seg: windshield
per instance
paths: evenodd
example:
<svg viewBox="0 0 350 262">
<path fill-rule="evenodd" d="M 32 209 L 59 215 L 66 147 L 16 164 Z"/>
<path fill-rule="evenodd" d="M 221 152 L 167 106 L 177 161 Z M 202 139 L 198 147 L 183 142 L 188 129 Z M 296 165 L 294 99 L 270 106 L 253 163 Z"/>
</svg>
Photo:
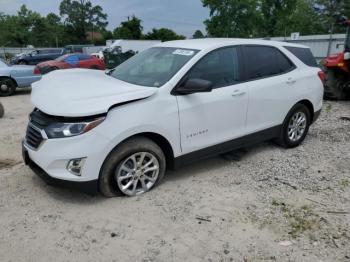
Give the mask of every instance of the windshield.
<svg viewBox="0 0 350 262">
<path fill-rule="evenodd" d="M 130 83 L 143 86 L 159 87 L 163 85 L 173 77 L 199 50 L 162 47 L 153 47 L 142 52 L 126 61 L 117 67 L 115 69 L 111 74 L 111 76 L 120 80 Z"/>
</svg>

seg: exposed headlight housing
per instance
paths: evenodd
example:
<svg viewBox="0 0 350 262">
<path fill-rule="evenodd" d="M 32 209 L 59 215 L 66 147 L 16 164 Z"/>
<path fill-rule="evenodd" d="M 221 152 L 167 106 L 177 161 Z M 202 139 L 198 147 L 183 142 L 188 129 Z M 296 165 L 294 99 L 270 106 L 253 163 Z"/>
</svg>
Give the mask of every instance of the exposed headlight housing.
<svg viewBox="0 0 350 262">
<path fill-rule="evenodd" d="M 80 135 L 89 131 L 96 127 L 104 121 L 105 117 L 98 117 L 100 118 L 96 118 L 89 121 L 70 123 L 53 123 L 49 125 L 49 126 L 45 128 L 45 134 L 46 132 L 48 138 L 62 138 L 75 136 Z"/>
</svg>

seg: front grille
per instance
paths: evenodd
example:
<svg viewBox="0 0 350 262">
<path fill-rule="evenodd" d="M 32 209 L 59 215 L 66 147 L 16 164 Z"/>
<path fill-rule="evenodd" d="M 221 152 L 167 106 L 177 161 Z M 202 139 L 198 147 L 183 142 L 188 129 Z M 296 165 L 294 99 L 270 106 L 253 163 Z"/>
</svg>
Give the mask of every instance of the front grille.
<svg viewBox="0 0 350 262">
<path fill-rule="evenodd" d="M 29 123 L 27 128 L 25 140 L 27 144 L 28 145 L 33 148 L 36 149 L 39 147 L 43 140 L 42 134 L 41 133 L 39 129 L 35 127 L 30 123 Z"/>
<path fill-rule="evenodd" d="M 35 109 L 30 115 L 30 121 L 27 127 L 26 135 L 25 140 L 26 144 L 32 148 L 35 149 L 39 148 L 44 139 L 41 130 L 42 130 L 49 125 L 52 121 L 51 117 L 43 113 L 39 110 Z"/>
</svg>

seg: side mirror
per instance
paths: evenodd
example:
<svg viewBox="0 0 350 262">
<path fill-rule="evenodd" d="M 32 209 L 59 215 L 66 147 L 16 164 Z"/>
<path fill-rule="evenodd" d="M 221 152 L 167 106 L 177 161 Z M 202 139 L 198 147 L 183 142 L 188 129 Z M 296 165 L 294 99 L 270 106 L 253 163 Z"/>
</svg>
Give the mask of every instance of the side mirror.
<svg viewBox="0 0 350 262">
<path fill-rule="evenodd" d="M 188 79 L 183 85 L 176 89 L 175 93 L 182 95 L 197 93 L 207 92 L 211 92 L 213 87 L 213 83 L 210 81 L 209 81 L 202 79 Z"/>
<path fill-rule="evenodd" d="M 109 69 L 105 70 L 105 74 L 108 75 L 110 75 L 114 72 L 115 68 L 111 69 Z"/>
</svg>

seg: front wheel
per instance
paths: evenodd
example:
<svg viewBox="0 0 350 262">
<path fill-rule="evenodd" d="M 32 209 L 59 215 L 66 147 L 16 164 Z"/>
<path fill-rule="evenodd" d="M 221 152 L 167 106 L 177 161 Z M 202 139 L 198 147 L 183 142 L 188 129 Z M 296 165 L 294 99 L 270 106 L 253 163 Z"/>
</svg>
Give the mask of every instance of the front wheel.
<svg viewBox="0 0 350 262">
<path fill-rule="evenodd" d="M 311 115 L 309 109 L 305 105 L 301 104 L 296 104 L 290 111 L 285 119 L 279 136 L 276 141 L 280 145 L 286 148 L 291 148 L 296 147 L 302 143 L 306 136 L 308 132 L 311 121 Z"/>
<path fill-rule="evenodd" d="M 106 159 L 101 170 L 99 181 L 99 187 L 100 191 L 104 196 L 109 197 L 120 195 L 134 196 L 142 194 L 150 190 L 160 183 L 164 175 L 166 168 L 166 162 L 164 154 L 160 147 L 151 140 L 143 137 L 135 137 L 124 142 L 115 148 Z"/>
</svg>

